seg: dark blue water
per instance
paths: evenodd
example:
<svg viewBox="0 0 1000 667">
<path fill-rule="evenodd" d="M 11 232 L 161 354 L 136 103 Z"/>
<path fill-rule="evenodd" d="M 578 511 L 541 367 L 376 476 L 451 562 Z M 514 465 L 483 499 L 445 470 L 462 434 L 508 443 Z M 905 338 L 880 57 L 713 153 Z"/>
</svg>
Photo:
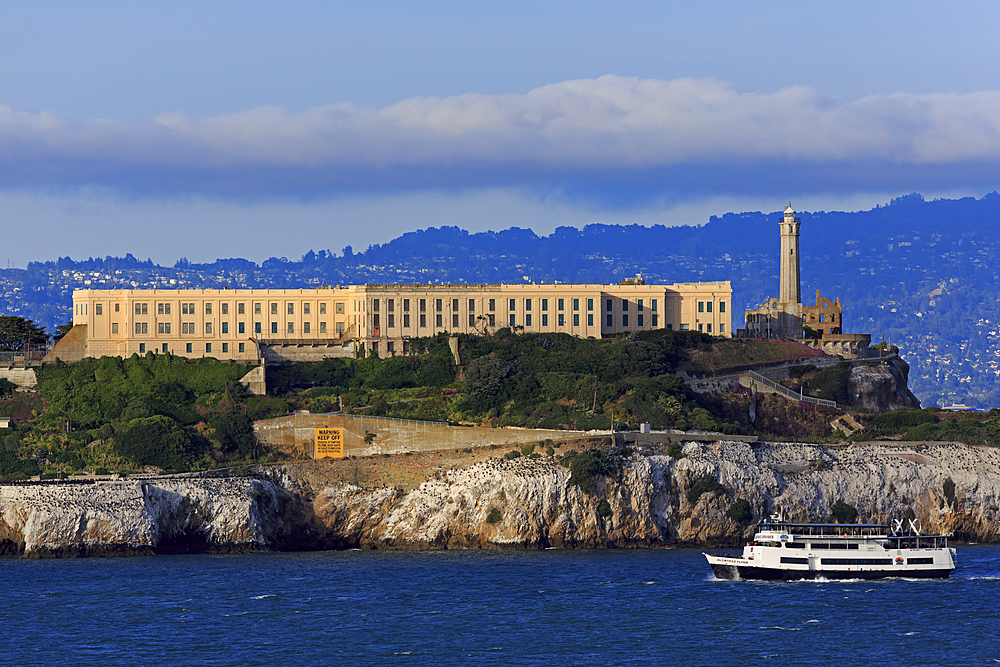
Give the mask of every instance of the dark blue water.
<svg viewBox="0 0 1000 667">
<path fill-rule="evenodd" d="M 767 583 L 715 581 L 700 552 L 687 550 L 495 552 L 336 552 L 42 561 L 0 560 L 0 582 L 6 595 L 0 607 L 0 653 L 6 664 L 117 665 L 121 664 L 300 665 L 360 664 L 615 665 L 753 665 L 765 662 L 787 665 L 971 665 L 1000 663 L 1000 547 L 959 547 L 959 570 L 950 580 Z"/>
</svg>

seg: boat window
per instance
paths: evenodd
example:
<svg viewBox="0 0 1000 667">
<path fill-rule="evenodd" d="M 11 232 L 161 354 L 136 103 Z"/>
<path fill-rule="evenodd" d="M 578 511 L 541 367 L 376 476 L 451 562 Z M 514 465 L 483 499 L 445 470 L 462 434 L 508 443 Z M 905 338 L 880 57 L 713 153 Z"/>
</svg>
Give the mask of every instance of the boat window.
<svg viewBox="0 0 1000 667">
<path fill-rule="evenodd" d="M 799 557 L 787 557 L 783 556 L 779 561 L 783 564 L 797 564 L 808 565 L 808 559 Z"/>
<path fill-rule="evenodd" d="M 847 550 L 847 543 L 839 543 L 835 542 L 829 544 L 829 548 L 835 550 Z"/>
<path fill-rule="evenodd" d="M 802 542 L 789 542 L 785 544 L 786 548 L 797 549 L 804 549 L 806 546 L 806 544 Z"/>
<path fill-rule="evenodd" d="M 858 550 L 860 546 L 856 543 L 847 543 L 847 548 L 851 550 Z"/>
<path fill-rule="evenodd" d="M 821 558 L 821 565 L 891 565 L 893 559 L 867 558 Z"/>
<path fill-rule="evenodd" d="M 906 562 L 908 565 L 927 564 L 933 564 L 934 561 L 933 558 L 908 558 Z"/>
</svg>

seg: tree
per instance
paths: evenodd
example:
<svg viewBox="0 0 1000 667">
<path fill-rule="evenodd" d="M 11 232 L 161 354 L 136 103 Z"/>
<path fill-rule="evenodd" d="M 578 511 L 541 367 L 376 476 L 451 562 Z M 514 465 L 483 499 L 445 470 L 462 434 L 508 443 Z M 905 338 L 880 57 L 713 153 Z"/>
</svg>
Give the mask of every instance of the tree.
<svg viewBox="0 0 1000 667">
<path fill-rule="evenodd" d="M 52 342 L 56 343 L 60 340 L 72 329 L 74 325 L 72 321 L 66 323 L 61 325 L 57 325 L 56 330 L 56 334 L 52 338 Z"/>
<path fill-rule="evenodd" d="M 513 368 L 509 363 L 490 355 L 476 358 L 467 367 L 465 377 L 465 387 L 471 396 L 481 396 L 492 398 L 499 395 L 507 378 L 512 374 Z"/>
<path fill-rule="evenodd" d="M 49 337 L 44 328 L 25 318 L 14 316 L 0 316 L 0 351 L 25 351 L 26 349 L 37 350 L 46 348 Z"/>
</svg>

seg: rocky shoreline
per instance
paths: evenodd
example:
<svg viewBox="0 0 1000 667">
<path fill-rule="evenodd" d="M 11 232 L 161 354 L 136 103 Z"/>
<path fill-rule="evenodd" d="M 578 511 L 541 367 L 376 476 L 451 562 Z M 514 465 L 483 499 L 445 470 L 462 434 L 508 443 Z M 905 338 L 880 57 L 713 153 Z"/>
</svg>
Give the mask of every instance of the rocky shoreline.
<svg viewBox="0 0 1000 667">
<path fill-rule="evenodd" d="M 613 475 L 597 477 L 597 492 L 589 495 L 570 482 L 570 471 L 551 457 L 505 459 L 487 449 L 438 466 L 420 462 L 420 483 L 394 485 L 390 458 L 320 462 L 265 469 L 257 477 L 164 479 L 86 484 L 0 485 L 0 555 L 36 558 L 359 548 L 382 549 L 523 548 L 621 548 L 688 545 L 727 546 L 742 544 L 752 532 L 752 523 L 726 517 L 737 498 L 748 502 L 755 521 L 779 505 L 797 521 L 825 521 L 839 499 L 857 508 L 864 522 L 883 523 L 910 514 L 920 519 L 925 532 L 952 534 L 959 541 L 1000 542 L 1000 449 L 943 443 L 922 445 L 879 443 L 838 446 L 728 442 L 687 444 L 680 459 L 657 452 L 635 452 L 621 458 Z M 696 481 L 709 475 L 722 485 L 692 501 L 688 493 Z"/>
</svg>

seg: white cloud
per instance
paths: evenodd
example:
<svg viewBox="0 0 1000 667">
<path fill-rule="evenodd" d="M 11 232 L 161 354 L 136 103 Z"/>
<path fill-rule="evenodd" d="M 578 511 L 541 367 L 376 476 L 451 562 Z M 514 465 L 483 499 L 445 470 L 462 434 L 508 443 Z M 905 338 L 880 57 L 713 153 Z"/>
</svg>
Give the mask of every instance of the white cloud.
<svg viewBox="0 0 1000 667">
<path fill-rule="evenodd" d="M 731 165 L 772 161 L 849 162 L 875 161 L 901 165 L 939 165 L 1000 160 L 1000 90 L 958 95 L 879 94 L 845 104 L 806 87 L 792 87 L 769 93 L 742 92 L 714 79 L 645 80 L 608 75 L 595 79 L 566 81 L 537 88 L 521 95 L 466 94 L 447 98 L 412 98 L 380 109 L 335 103 L 299 112 L 265 106 L 236 114 L 192 120 L 178 113 L 165 113 L 145 125 L 96 120 L 80 122 L 0 106 L 0 163 L 34 165 L 34 184 L 43 184 L 49 172 L 76 183 L 117 184 L 103 181 L 110 165 L 155 169 L 225 171 L 232 168 L 373 169 L 522 169 L 529 172 L 656 168 L 683 165 Z"/>
</svg>

